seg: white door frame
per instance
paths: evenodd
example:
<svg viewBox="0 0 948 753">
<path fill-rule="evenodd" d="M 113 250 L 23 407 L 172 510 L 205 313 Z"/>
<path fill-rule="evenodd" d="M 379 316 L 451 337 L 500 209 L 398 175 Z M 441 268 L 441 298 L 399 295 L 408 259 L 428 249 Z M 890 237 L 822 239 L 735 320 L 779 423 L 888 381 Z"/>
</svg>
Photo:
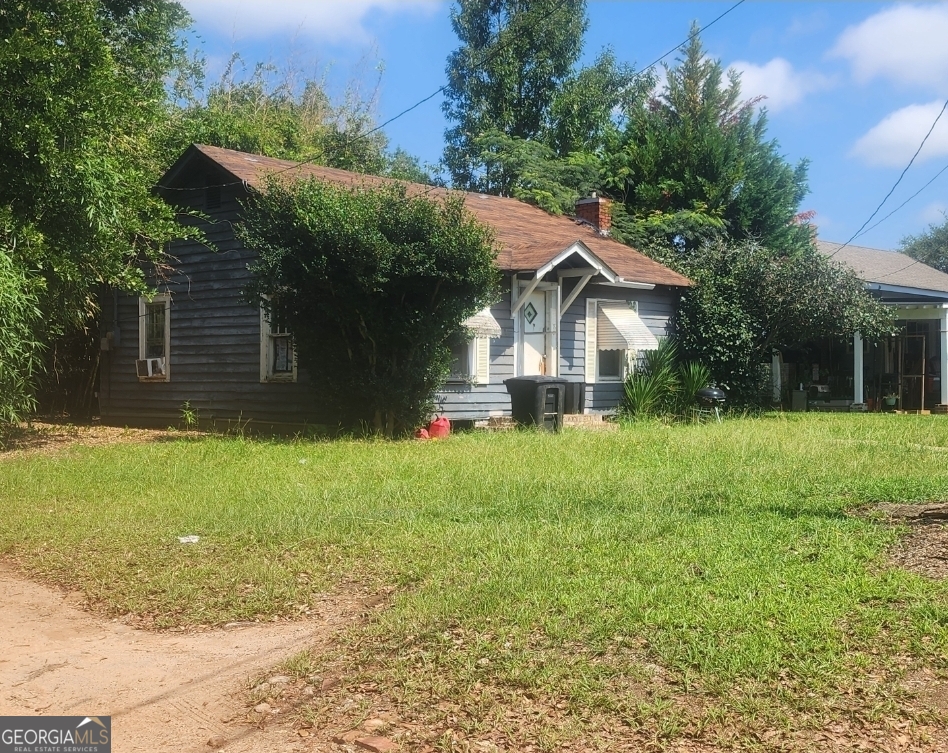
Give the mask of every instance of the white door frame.
<svg viewBox="0 0 948 753">
<path fill-rule="evenodd" d="M 534 292 L 544 292 L 547 302 L 546 316 L 548 333 L 546 339 L 547 376 L 558 376 L 559 371 L 560 333 L 559 325 L 561 288 L 558 283 L 538 282 L 534 279 L 524 281 L 512 276 L 512 288 L 519 304 L 513 316 L 514 330 L 514 366 L 515 376 L 521 376 L 524 372 L 522 360 L 524 351 L 523 336 L 523 329 L 521 325 L 522 309 L 528 295 Z"/>
</svg>

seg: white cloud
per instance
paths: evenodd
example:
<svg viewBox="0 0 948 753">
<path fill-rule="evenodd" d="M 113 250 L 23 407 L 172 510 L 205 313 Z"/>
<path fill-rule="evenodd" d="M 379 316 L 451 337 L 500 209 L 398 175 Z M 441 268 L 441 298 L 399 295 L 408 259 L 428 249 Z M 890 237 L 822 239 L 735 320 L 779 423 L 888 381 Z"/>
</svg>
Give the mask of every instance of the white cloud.
<svg viewBox="0 0 948 753">
<path fill-rule="evenodd" d="M 789 62 L 782 58 L 775 58 L 763 65 L 742 61 L 733 62 L 730 67 L 741 73 L 741 86 L 742 96 L 746 99 L 762 96 L 767 97 L 762 103 L 770 112 L 776 112 L 798 103 L 809 93 L 829 88 L 833 84 L 830 78 L 814 72 L 797 72 Z"/>
<path fill-rule="evenodd" d="M 900 5 L 884 10 L 845 30 L 829 53 L 830 57 L 844 58 L 850 62 L 856 80 L 864 84 L 878 77 L 887 78 L 900 83 L 919 85 L 941 92 L 948 90 L 948 45 L 944 44 L 948 36 L 948 4 L 922 6 Z"/>
<path fill-rule="evenodd" d="M 263 0 L 183 0 L 184 5 L 200 26 L 242 38 L 264 38 L 276 33 L 297 33 L 308 37 L 337 41 L 344 40 L 365 41 L 368 36 L 362 22 L 372 12 L 433 12 L 443 0 L 279 0 L 267 2 Z"/>
<path fill-rule="evenodd" d="M 944 222 L 948 211 L 948 204 L 938 201 L 929 204 L 920 211 L 918 216 L 921 221 L 927 224 L 940 224 Z"/>
<path fill-rule="evenodd" d="M 944 105 L 940 100 L 922 105 L 909 105 L 890 114 L 860 138 L 853 147 L 850 154 L 861 159 L 868 164 L 882 166 L 904 166 L 912 156 Z M 948 111 L 939 120 L 915 163 L 948 155 Z"/>
</svg>

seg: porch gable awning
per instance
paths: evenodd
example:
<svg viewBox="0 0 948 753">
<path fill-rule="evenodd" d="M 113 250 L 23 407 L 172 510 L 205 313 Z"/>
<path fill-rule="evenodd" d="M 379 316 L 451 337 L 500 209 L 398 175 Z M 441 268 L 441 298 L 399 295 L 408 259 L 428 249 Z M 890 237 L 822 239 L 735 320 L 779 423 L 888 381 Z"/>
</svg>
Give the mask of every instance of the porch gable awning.
<svg viewBox="0 0 948 753">
<path fill-rule="evenodd" d="M 635 352 L 658 349 L 658 341 L 635 311 L 625 303 L 604 303 L 600 303 L 597 319 L 597 337 L 599 350 L 631 350 Z"/>
<path fill-rule="evenodd" d="M 462 324 L 465 328 L 475 336 L 487 338 L 497 338 L 501 337 L 502 331 L 501 326 L 491 312 L 488 307 L 465 320 Z"/>
</svg>

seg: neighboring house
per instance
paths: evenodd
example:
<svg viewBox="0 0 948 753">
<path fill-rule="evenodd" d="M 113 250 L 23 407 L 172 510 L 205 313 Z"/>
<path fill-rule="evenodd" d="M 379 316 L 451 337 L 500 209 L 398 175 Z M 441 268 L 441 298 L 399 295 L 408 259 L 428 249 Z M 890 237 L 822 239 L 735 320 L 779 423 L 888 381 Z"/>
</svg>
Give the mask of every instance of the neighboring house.
<svg viewBox="0 0 948 753">
<path fill-rule="evenodd" d="M 255 428 L 283 430 L 318 421 L 318 399 L 296 363 L 291 333 L 240 296 L 256 254 L 236 239 L 232 224 L 240 218 L 239 200 L 264 184 L 268 174 L 279 172 L 290 177 L 312 177 L 344 185 L 378 185 L 387 179 L 198 145 L 191 146 L 161 179 L 157 191 L 184 212 L 195 209 L 209 218 L 199 221 L 214 249 L 188 240 L 171 245 L 171 271 L 164 279 L 151 279 L 159 294 L 149 300 L 116 292 L 103 298 L 103 353 L 99 399 L 103 421 L 114 424 L 165 425 L 177 421 L 186 400 L 203 420 L 220 423 L 252 421 Z M 497 262 L 504 274 L 502 300 L 466 322 L 472 339 L 456 343 L 453 375 L 437 395 L 436 410 L 454 420 L 474 420 L 509 414 L 510 402 L 503 380 L 516 375 L 554 375 L 585 383 L 586 412 L 614 410 L 621 396 L 621 385 L 638 352 L 657 346 L 657 338 L 670 333 L 671 319 L 688 279 L 608 237 L 608 202 L 595 197 L 578 202 L 579 219 L 552 216 L 536 207 L 508 198 L 467 193 L 464 204 L 481 221 L 493 228 L 500 250 Z M 446 190 L 409 183 L 409 193 L 445 196 Z"/>
<path fill-rule="evenodd" d="M 851 343 L 824 342 L 807 354 L 809 359 L 794 375 L 784 374 L 791 385 L 812 384 L 810 397 L 831 407 L 868 406 L 872 409 L 883 407 L 886 395 L 895 396 L 897 407 L 907 410 L 932 410 L 939 406 L 948 406 L 948 379 L 941 378 L 948 370 L 948 275 L 900 253 L 818 240 L 818 249 L 832 259 L 851 267 L 864 282 L 871 295 L 895 309 L 898 321 L 898 333 L 880 343 L 867 343 L 857 334 Z M 785 354 L 785 360 L 801 357 Z"/>
</svg>

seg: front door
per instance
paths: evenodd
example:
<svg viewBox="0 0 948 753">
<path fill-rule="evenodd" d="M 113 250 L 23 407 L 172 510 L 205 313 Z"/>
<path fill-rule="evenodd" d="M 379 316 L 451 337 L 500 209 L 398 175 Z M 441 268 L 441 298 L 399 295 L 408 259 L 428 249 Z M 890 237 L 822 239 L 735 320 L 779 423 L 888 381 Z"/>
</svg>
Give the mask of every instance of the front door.
<svg viewBox="0 0 948 753">
<path fill-rule="evenodd" d="M 556 375 L 555 350 L 555 318 L 551 309 L 553 291 L 533 291 L 520 309 L 520 330 L 522 334 L 521 363 L 521 375 Z"/>
</svg>

